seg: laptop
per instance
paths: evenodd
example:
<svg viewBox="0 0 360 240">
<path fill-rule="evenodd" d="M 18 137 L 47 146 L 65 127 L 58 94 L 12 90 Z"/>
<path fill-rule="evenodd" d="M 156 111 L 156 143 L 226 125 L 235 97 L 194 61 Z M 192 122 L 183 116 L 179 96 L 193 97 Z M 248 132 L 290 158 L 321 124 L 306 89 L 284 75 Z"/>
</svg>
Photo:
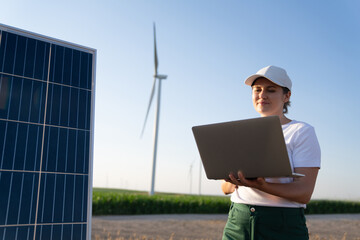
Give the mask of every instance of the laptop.
<svg viewBox="0 0 360 240">
<path fill-rule="evenodd" d="M 241 170 L 246 178 L 267 177 L 267 178 L 280 177 L 300 177 L 305 175 L 292 172 L 280 120 L 278 116 L 271 116 L 235 121 L 204 125 L 191 127 L 192 129 L 204 168 L 208 179 L 228 179 L 231 171 L 235 174 Z"/>
</svg>

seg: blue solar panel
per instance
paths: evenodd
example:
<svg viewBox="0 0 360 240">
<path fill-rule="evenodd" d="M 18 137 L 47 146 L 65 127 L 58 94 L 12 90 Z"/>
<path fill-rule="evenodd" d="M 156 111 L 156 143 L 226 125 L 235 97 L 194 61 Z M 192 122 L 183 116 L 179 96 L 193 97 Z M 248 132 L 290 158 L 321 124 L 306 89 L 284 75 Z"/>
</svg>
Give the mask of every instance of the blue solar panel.
<svg viewBox="0 0 360 240">
<path fill-rule="evenodd" d="M 0 239 L 90 239 L 91 219 L 92 148 L 93 142 L 93 111 L 95 64 L 96 51 L 92 49 L 54 39 L 6 26 L 0 24 L 0 207 Z"/>
</svg>

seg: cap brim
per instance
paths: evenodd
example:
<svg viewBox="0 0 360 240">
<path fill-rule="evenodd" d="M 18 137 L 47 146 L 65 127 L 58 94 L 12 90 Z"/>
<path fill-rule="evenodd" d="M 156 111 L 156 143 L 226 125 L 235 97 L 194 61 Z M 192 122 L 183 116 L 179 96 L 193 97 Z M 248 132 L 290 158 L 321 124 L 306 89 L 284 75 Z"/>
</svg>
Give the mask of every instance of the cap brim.
<svg viewBox="0 0 360 240">
<path fill-rule="evenodd" d="M 251 86 L 256 79 L 260 77 L 263 77 L 267 79 L 267 78 L 262 75 L 258 74 L 253 74 L 255 75 L 252 75 L 245 80 L 245 84 Z"/>
<path fill-rule="evenodd" d="M 260 77 L 264 78 L 277 85 L 281 87 L 287 87 L 285 86 L 284 86 L 281 84 L 275 82 L 268 78 L 263 75 L 259 74 L 255 74 L 251 76 L 246 79 L 245 82 L 246 85 L 252 86 L 253 82 Z M 291 90 L 290 87 L 289 90 Z"/>
</svg>

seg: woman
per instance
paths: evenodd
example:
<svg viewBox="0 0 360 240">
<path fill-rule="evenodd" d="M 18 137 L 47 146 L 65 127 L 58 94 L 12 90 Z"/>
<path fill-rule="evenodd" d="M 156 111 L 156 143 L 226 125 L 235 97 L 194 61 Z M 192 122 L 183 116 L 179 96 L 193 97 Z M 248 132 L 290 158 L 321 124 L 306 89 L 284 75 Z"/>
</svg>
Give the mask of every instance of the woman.
<svg viewBox="0 0 360 240">
<path fill-rule="evenodd" d="M 280 118 L 291 165 L 294 172 L 304 174 L 306 177 L 294 178 L 268 178 L 246 179 L 241 172 L 231 174 L 222 184 L 222 189 L 225 194 L 232 194 L 231 199 L 232 203 L 227 223 L 224 229 L 223 240 L 267 239 L 309 239 L 304 214 L 304 209 L 309 201 L 313 192 L 320 164 L 320 149 L 315 132 L 313 127 L 306 123 L 290 119 L 285 116 L 290 105 L 290 100 L 292 83 L 285 70 L 274 66 L 269 66 L 260 70 L 255 74 L 246 79 L 245 84 L 252 86 L 252 99 L 255 110 L 263 117 L 276 115 Z"/>
</svg>

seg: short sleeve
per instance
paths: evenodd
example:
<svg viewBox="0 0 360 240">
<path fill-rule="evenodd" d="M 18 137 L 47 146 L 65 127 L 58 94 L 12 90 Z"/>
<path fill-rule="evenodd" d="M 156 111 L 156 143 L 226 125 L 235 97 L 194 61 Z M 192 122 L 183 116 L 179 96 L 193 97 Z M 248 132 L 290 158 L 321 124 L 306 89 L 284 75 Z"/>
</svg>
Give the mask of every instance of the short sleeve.
<svg viewBox="0 0 360 240">
<path fill-rule="evenodd" d="M 300 128 L 299 128 L 294 137 L 293 159 L 294 168 L 299 167 L 319 167 L 320 169 L 321 163 L 321 152 L 320 147 L 315 131 L 313 127 L 309 125 L 304 125 Z"/>
</svg>

